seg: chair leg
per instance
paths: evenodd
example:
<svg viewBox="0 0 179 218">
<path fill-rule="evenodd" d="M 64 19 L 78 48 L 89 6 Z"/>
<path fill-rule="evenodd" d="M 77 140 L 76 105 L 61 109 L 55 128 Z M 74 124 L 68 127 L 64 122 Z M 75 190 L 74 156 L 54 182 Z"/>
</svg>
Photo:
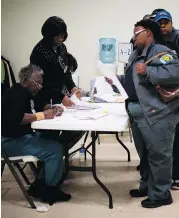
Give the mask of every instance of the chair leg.
<svg viewBox="0 0 179 218">
<path fill-rule="evenodd" d="M 5 165 L 5 163 L 3 162 L 1 162 L 1 178 L 2 176 L 4 171 Z"/>
<path fill-rule="evenodd" d="M 38 172 L 36 171 L 38 171 L 34 163 L 33 162 L 29 162 L 28 165 L 29 165 L 31 169 L 34 174 L 35 177 L 37 177 Z"/>
<path fill-rule="evenodd" d="M 2 155 L 5 161 L 5 162 L 8 166 L 10 170 L 18 184 L 23 193 L 31 207 L 31 208 L 36 209 L 36 207 L 32 199 L 29 195 L 22 182 L 15 170 L 13 166 L 9 160 L 3 148 L 2 149 Z"/>
<path fill-rule="evenodd" d="M 27 185 L 30 185 L 31 184 L 24 172 L 21 167 L 18 163 L 15 163 L 14 166 L 16 166 L 20 173 Z"/>
<path fill-rule="evenodd" d="M 26 162 L 22 168 L 23 171 L 26 167 L 27 165 L 27 164 Z"/>
</svg>

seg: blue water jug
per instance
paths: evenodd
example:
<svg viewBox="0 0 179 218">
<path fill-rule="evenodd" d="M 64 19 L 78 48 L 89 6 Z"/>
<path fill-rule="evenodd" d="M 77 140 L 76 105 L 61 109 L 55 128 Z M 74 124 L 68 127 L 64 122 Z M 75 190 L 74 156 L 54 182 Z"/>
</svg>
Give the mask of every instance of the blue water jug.
<svg viewBox="0 0 179 218">
<path fill-rule="evenodd" d="M 100 38 L 99 41 L 100 45 L 100 49 L 99 58 L 103 63 L 114 63 L 116 59 L 116 39 L 114 38 Z"/>
</svg>

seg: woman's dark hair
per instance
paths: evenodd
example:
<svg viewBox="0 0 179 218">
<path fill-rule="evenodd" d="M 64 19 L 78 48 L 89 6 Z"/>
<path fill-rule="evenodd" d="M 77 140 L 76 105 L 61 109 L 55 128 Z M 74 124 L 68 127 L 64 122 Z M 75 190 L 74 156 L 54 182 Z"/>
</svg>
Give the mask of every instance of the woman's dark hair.
<svg viewBox="0 0 179 218">
<path fill-rule="evenodd" d="M 154 39 L 155 39 L 158 44 L 162 44 L 165 45 L 165 43 L 163 37 L 162 32 L 159 25 L 155 22 L 151 20 L 142 20 L 138 22 L 135 25 L 135 27 L 140 26 L 144 27 L 145 29 L 149 29 L 153 34 Z"/>
<path fill-rule="evenodd" d="M 68 68 L 72 73 L 75 72 L 78 67 L 78 64 L 74 56 L 69 53 L 67 53 L 67 61 L 68 65 L 67 63 L 68 67 Z"/>
<path fill-rule="evenodd" d="M 67 30 L 67 26 L 63 19 L 59 17 L 55 16 L 48 18 L 44 23 L 41 29 L 41 32 L 44 38 L 52 39 L 54 37 L 59 35 L 60 34 L 65 34 L 64 41 L 65 41 L 68 36 Z"/>
</svg>

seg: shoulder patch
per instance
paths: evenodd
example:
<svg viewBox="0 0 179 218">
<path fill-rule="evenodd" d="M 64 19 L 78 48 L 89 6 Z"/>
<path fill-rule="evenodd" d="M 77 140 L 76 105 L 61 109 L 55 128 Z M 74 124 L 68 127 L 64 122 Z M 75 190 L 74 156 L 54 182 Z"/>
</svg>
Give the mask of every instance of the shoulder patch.
<svg viewBox="0 0 179 218">
<path fill-rule="evenodd" d="M 160 59 L 160 62 L 164 64 L 166 64 L 170 63 L 173 59 L 172 55 L 168 54 L 163 55 Z"/>
</svg>

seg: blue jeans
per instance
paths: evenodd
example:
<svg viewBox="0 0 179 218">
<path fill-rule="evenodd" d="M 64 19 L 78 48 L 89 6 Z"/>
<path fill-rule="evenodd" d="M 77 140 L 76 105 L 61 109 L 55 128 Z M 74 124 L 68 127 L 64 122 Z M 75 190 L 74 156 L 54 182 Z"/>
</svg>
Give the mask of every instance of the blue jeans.
<svg viewBox="0 0 179 218">
<path fill-rule="evenodd" d="M 50 186 L 54 186 L 61 180 L 63 171 L 63 148 L 61 144 L 59 142 L 45 138 L 44 137 L 42 133 L 36 133 L 34 134 L 28 134 L 24 136 L 17 138 L 7 138 L 3 137 L 1 138 L 3 147 L 5 151 L 9 157 L 18 156 L 26 156 L 30 155 L 35 156 L 39 159 L 44 162 L 44 167 L 42 168 L 40 173 L 38 177 L 39 180 L 45 180 L 46 185 Z"/>
</svg>

